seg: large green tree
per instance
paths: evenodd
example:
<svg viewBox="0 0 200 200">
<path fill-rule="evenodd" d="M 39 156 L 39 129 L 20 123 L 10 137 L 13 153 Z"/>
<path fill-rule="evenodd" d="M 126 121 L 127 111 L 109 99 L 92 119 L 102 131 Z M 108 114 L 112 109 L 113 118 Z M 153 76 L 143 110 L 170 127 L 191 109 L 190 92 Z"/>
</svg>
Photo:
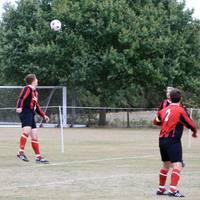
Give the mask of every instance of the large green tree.
<svg viewBox="0 0 200 200">
<path fill-rule="evenodd" d="M 163 96 L 164 88 L 168 85 L 179 87 L 185 91 L 187 97 L 193 100 L 193 102 L 199 103 L 198 96 L 200 83 L 199 79 L 200 71 L 200 40 L 199 35 L 200 25 L 199 21 L 192 18 L 192 12 L 184 9 L 184 3 L 178 3 L 174 0 L 137 0 L 133 1 L 127 0 L 81 0 L 77 1 L 71 0 L 19 0 L 15 9 L 12 5 L 7 5 L 0 27 L 0 55 L 1 75 L 3 80 L 8 80 L 13 83 L 20 83 L 25 74 L 31 72 L 36 73 L 43 84 L 66 84 L 71 88 L 86 91 L 97 98 L 100 106 L 155 106 Z M 55 18 L 61 19 L 63 26 L 61 32 L 53 32 L 49 27 L 49 22 Z"/>
</svg>

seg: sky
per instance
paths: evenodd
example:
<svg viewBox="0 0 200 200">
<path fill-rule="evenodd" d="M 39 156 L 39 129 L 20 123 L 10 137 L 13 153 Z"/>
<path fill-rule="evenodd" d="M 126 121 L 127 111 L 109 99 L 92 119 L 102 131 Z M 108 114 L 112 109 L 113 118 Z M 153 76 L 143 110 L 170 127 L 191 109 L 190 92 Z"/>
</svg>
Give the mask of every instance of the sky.
<svg viewBox="0 0 200 200">
<path fill-rule="evenodd" d="M 193 7 L 194 11 L 193 17 L 200 19 L 200 0 L 186 0 L 186 7 L 192 9 Z M 3 8 L 2 7 L 5 2 L 8 2 L 15 3 L 16 0 L 0 0 L 0 17 L 3 11 Z M 182 0 L 178 0 L 180 1 Z"/>
</svg>

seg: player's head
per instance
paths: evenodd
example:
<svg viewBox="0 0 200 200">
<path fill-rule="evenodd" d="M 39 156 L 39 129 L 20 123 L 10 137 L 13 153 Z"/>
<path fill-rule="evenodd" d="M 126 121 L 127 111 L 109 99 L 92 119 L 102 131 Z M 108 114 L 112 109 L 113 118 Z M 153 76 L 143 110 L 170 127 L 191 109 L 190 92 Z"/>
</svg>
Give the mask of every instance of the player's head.
<svg viewBox="0 0 200 200">
<path fill-rule="evenodd" d="M 174 88 L 170 93 L 170 98 L 172 102 L 173 103 L 177 103 L 181 101 L 181 93 L 179 89 Z"/>
<path fill-rule="evenodd" d="M 166 89 L 166 96 L 169 100 L 170 98 L 170 92 L 175 88 L 171 87 L 168 86 Z"/>
<path fill-rule="evenodd" d="M 26 84 L 29 85 L 33 85 L 31 86 L 36 87 L 38 84 L 38 79 L 37 79 L 35 74 L 28 74 L 25 78 Z"/>
</svg>

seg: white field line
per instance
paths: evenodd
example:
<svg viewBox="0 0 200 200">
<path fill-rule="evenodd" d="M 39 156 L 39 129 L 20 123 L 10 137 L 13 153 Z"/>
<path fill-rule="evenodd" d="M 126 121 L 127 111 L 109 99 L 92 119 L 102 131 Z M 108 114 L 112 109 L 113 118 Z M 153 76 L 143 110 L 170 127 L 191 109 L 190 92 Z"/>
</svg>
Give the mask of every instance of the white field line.
<svg viewBox="0 0 200 200">
<path fill-rule="evenodd" d="M 150 158 L 148 159 L 160 160 L 160 155 L 158 154 L 152 154 L 150 155 L 141 155 L 135 156 L 121 157 L 105 158 L 99 159 L 85 160 L 73 161 L 63 162 L 51 163 L 50 161 L 50 164 L 38 164 L 33 166 L 33 167 L 37 166 L 38 167 L 43 167 L 54 166 L 58 166 L 74 164 L 81 164 L 94 163 L 98 163 L 110 161 L 125 160 L 132 160 L 143 159 L 143 158 L 147 159 Z M 189 161 L 192 160 L 197 160 L 195 159 L 200 157 L 192 157 L 192 159 L 188 158 L 187 160 L 186 158 L 186 162 L 188 159 Z"/>
<path fill-rule="evenodd" d="M 143 159 L 143 158 L 148 159 L 148 158 L 155 159 L 160 159 L 158 155 L 139 155 L 141 156 L 136 156 L 122 157 L 104 158 L 100 159 L 86 160 L 70 161 L 66 162 L 58 162 L 46 164 L 39 164 L 29 165 L 29 163 L 24 163 L 26 165 L 22 166 L 13 166 L 16 168 L 26 169 L 26 168 L 30 169 L 31 168 L 36 168 L 47 167 L 56 166 L 73 165 L 80 164 L 97 163 L 102 163 L 112 161 L 122 160 L 126 160 Z M 0 166 L 0 170 L 3 171 L 7 171 L 14 168 L 1 168 Z M 23 163 L 24 162 L 20 160 L 18 161 Z"/>
<path fill-rule="evenodd" d="M 31 188 L 44 187 L 55 186 L 67 184 L 71 184 L 75 182 L 94 181 L 101 180 L 121 178 L 133 177 L 137 176 L 134 174 L 123 174 L 119 175 L 113 175 L 101 177 L 86 177 L 74 179 L 69 179 L 65 181 L 58 181 L 41 183 L 31 184 L 19 185 L 7 187 L 0 186 L 0 191 L 9 190 L 24 188 Z"/>
<path fill-rule="evenodd" d="M 117 179 L 121 178 L 134 177 L 139 176 L 142 174 L 138 174 L 128 173 L 128 174 L 110 175 L 111 176 L 97 177 L 86 177 L 73 179 L 69 179 L 65 181 L 56 181 L 52 182 L 38 183 L 32 184 L 34 183 L 22 185 L 10 186 L 6 187 L 2 186 L 0 187 L 0 191 L 10 190 L 26 188 L 31 188 L 44 187 L 48 187 L 62 185 L 67 185 L 72 184 L 76 182 L 80 182 L 95 181 L 99 181 L 109 179 Z M 199 172 L 197 173 L 188 172 L 183 174 L 192 175 L 199 174 Z M 150 175 L 150 173 L 149 173 L 145 175 Z M 143 173 L 142 175 L 144 175 Z"/>
<path fill-rule="evenodd" d="M 67 162 L 54 162 L 56 163 L 50 161 L 50 163 L 48 164 L 36 164 L 36 162 L 33 166 L 33 163 L 23 163 L 23 161 L 19 160 L 20 164 L 24 164 L 24 166 L 21 165 L 15 166 L 8 168 L 0 167 L 1 172 L 4 171 L 8 171 L 12 169 L 13 171 L 13 167 L 16 168 L 24 169 L 28 168 L 36 168 L 47 167 L 56 166 L 73 165 L 80 164 L 97 163 L 102 163 L 111 161 L 124 160 L 128 160 L 141 159 L 145 158 L 146 159 L 150 158 L 155 160 L 160 159 L 159 155 L 138 155 L 140 156 L 134 156 L 122 157 L 104 158 L 100 159 L 86 160 L 69 161 Z"/>
<path fill-rule="evenodd" d="M 150 158 L 154 158 L 157 156 L 155 155 L 141 155 L 143 156 L 138 156 L 122 157 L 106 158 L 98 159 L 90 160 L 74 161 L 66 162 L 62 162 L 54 163 L 46 164 L 36 165 L 39 167 L 57 166 L 67 165 L 74 164 L 80 164 L 95 163 L 110 161 L 125 160 L 137 159 Z"/>
</svg>

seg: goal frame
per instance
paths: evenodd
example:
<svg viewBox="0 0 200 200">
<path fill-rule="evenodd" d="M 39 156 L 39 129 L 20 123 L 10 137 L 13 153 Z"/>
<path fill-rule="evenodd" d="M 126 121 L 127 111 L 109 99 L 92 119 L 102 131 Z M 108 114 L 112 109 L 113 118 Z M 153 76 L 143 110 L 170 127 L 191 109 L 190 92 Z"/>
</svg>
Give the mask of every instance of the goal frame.
<svg viewBox="0 0 200 200">
<path fill-rule="evenodd" d="M 37 86 L 38 89 L 62 89 L 62 119 L 63 127 L 67 127 L 67 87 L 65 86 Z M 12 86 L 6 85 L 8 86 L 0 86 L 0 89 L 21 89 L 24 87 L 22 86 Z"/>
</svg>

